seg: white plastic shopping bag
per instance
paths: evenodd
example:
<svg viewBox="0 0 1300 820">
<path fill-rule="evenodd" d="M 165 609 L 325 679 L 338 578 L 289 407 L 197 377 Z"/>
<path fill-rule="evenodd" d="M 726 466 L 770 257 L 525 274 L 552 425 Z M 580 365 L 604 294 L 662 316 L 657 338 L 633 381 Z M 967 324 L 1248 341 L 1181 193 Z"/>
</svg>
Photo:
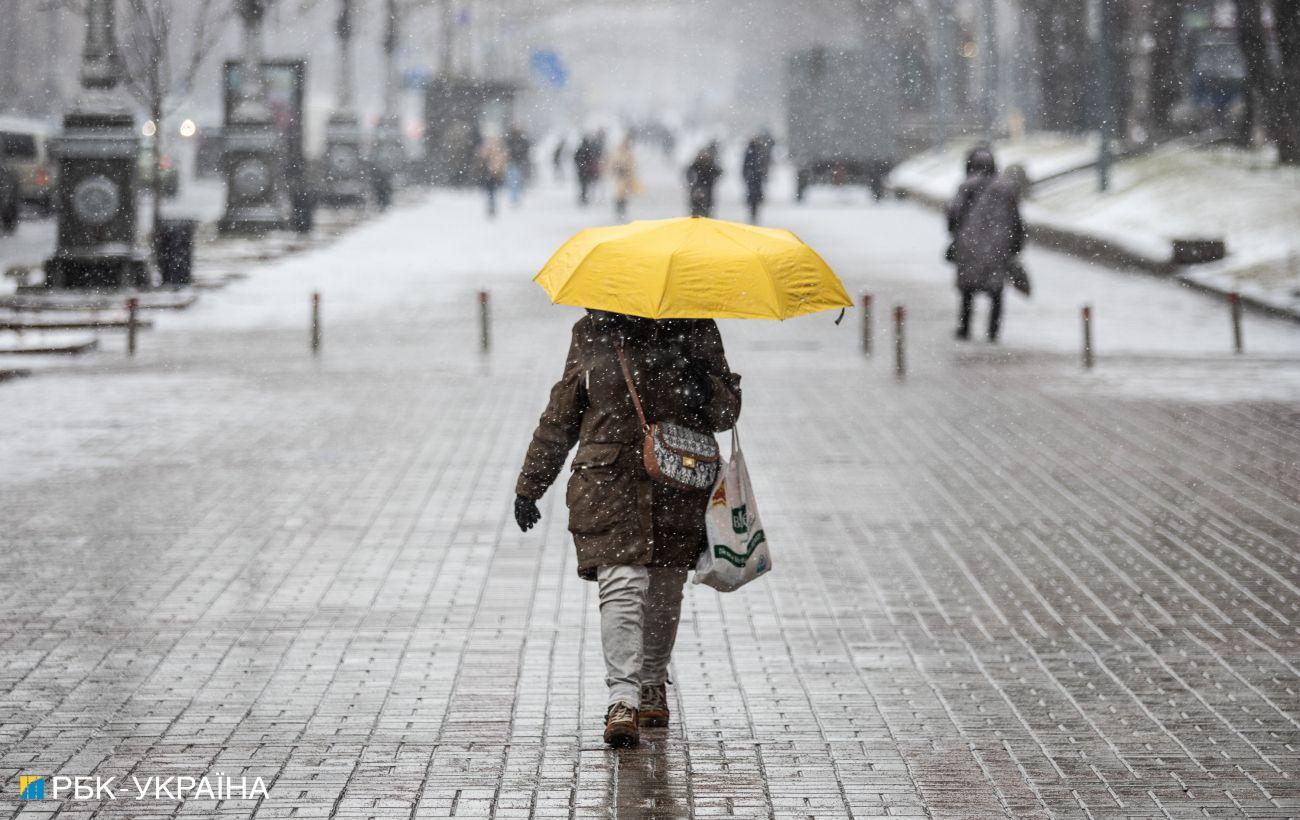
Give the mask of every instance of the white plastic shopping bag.
<svg viewBox="0 0 1300 820">
<path fill-rule="evenodd" d="M 693 582 L 707 585 L 724 592 L 733 591 L 769 571 L 771 567 L 771 557 L 736 431 L 732 430 L 732 455 L 720 471 L 706 510 L 707 547 L 698 559 Z"/>
</svg>

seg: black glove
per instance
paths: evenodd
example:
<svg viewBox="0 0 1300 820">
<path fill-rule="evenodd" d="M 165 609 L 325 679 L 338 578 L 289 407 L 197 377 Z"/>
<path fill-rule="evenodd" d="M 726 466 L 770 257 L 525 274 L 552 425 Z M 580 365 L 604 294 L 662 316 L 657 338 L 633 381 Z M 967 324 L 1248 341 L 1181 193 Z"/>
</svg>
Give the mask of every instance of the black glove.
<svg viewBox="0 0 1300 820">
<path fill-rule="evenodd" d="M 535 500 L 516 495 L 514 506 L 514 517 L 521 531 L 526 532 L 536 525 L 541 516 Z"/>
<path fill-rule="evenodd" d="M 701 366 L 692 364 L 683 371 L 682 378 L 676 388 L 679 393 L 683 406 L 693 410 L 699 410 L 708 405 L 712 398 L 713 392 L 713 386 L 706 369 Z"/>
</svg>

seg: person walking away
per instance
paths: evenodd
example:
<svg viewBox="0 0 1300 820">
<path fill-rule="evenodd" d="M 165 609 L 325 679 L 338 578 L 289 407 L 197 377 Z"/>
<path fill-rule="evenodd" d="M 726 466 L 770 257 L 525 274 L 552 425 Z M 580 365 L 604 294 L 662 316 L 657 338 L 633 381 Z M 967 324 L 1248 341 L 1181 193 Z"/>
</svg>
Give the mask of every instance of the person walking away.
<svg viewBox="0 0 1300 820">
<path fill-rule="evenodd" d="M 956 285 L 960 293 L 959 321 L 956 336 L 959 340 L 968 340 L 975 296 L 980 293 L 988 294 L 990 302 L 987 336 L 990 342 L 996 342 L 1000 333 L 1004 286 L 1025 243 L 1026 233 L 1019 209 L 1019 187 L 1014 180 L 998 176 L 994 156 L 988 148 L 977 147 L 967 156 L 967 176 L 947 209 L 948 226 L 952 239 L 947 258 L 956 265 Z"/>
<path fill-rule="evenodd" d="M 632 137 L 628 134 L 610 156 L 609 169 L 614 183 L 616 216 L 620 221 L 625 219 L 629 200 L 639 189 L 636 160 Z"/>
<path fill-rule="evenodd" d="M 377 156 L 378 152 L 372 152 L 367 165 L 367 176 L 375 202 L 381 212 L 387 210 L 391 205 L 392 199 L 394 170 L 383 161 L 381 157 Z"/>
<path fill-rule="evenodd" d="M 589 201 L 591 187 L 599 177 L 600 169 L 600 152 L 594 137 L 588 135 L 583 137 L 574 153 L 574 163 L 579 186 L 579 202 L 580 206 L 586 206 Z"/>
<path fill-rule="evenodd" d="M 718 144 L 715 140 L 699 152 L 687 169 L 686 174 L 690 212 L 691 216 L 699 216 L 708 217 L 712 216 L 714 205 L 714 188 L 718 179 L 722 176 L 723 172 L 717 161 Z"/>
<path fill-rule="evenodd" d="M 496 204 L 497 191 L 505 180 L 508 164 L 508 157 L 503 141 L 499 137 L 493 136 L 484 140 L 477 154 L 481 183 L 487 195 L 488 217 L 495 217 L 497 211 Z"/>
<path fill-rule="evenodd" d="M 562 181 L 564 177 L 564 173 L 563 168 L 565 155 L 567 150 L 567 139 L 564 137 L 560 137 L 552 153 L 551 159 L 554 179 L 557 181 Z"/>
<path fill-rule="evenodd" d="M 506 173 L 506 184 L 512 204 L 516 207 L 520 204 L 524 187 L 531 180 L 531 140 L 519 125 L 512 125 L 506 133 L 505 146 L 508 158 L 508 165 Z"/>
<path fill-rule="evenodd" d="M 751 223 L 757 224 L 759 220 L 759 210 L 765 198 L 765 187 L 770 168 L 772 144 L 770 136 L 763 133 L 752 138 L 747 144 L 742 163 L 742 174 L 746 188 L 746 199 L 750 214 Z"/>
<path fill-rule="evenodd" d="M 590 311 L 575 324 L 564 370 L 539 421 L 516 484 L 515 519 L 524 532 L 541 518 L 536 504 L 557 477 L 572 446 L 577 445 L 566 497 L 580 578 L 598 583 L 601 635 L 608 694 L 604 740 L 612 746 L 636 745 L 641 727 L 668 726 L 667 673 L 679 623 L 683 584 L 704 542 L 704 514 L 710 493 L 679 491 L 649 478 L 643 459 L 643 432 L 626 379 L 634 385 L 648 420 L 679 423 L 697 431 L 720 432 L 734 427 L 741 409 L 740 377 L 730 371 L 716 323 L 711 320 L 651 320 L 600 311 Z M 627 379 L 620 361 L 620 350 L 627 361 Z"/>
</svg>

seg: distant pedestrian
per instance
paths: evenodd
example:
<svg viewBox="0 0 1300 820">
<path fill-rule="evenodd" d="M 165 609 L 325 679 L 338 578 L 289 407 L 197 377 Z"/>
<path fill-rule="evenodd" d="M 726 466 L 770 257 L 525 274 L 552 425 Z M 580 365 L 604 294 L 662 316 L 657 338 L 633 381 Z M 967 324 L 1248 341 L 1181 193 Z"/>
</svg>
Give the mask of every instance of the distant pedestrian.
<svg viewBox="0 0 1300 820">
<path fill-rule="evenodd" d="M 509 193 L 512 205 L 518 206 L 521 201 L 523 189 L 530 182 L 532 174 L 531 155 L 531 141 L 525 131 L 519 125 L 513 125 L 506 131 L 505 146 L 508 158 L 508 165 L 506 175 L 506 186 Z"/>
<path fill-rule="evenodd" d="M 602 147 L 595 136 L 589 135 L 583 137 L 574 153 L 575 170 L 579 187 L 579 204 L 585 206 L 589 203 L 591 189 L 601 175 Z"/>
<path fill-rule="evenodd" d="M 746 147 L 742 164 L 742 174 L 746 188 L 746 200 L 749 210 L 751 223 L 757 224 L 759 220 L 759 210 L 765 198 L 765 188 L 770 168 L 774 142 L 769 134 L 765 132 L 752 138 Z"/>
<path fill-rule="evenodd" d="M 1000 331 L 1003 289 L 1018 265 L 1017 257 L 1025 243 L 1026 233 L 1019 209 L 1019 185 L 1015 180 L 998 177 L 994 156 L 989 148 L 977 147 L 968 154 L 966 169 L 967 176 L 947 209 L 948 225 L 952 240 L 947 256 L 956 266 L 956 283 L 961 298 L 956 336 L 961 340 L 968 339 L 975 294 L 984 292 L 991 299 L 987 335 L 989 341 L 996 342 Z"/>
<path fill-rule="evenodd" d="M 692 216 L 711 217 L 714 209 L 714 189 L 718 179 L 722 176 L 723 172 L 717 161 L 718 145 L 715 140 L 700 151 L 687 169 L 686 174 L 690 212 Z"/>
<path fill-rule="evenodd" d="M 567 140 L 562 136 L 557 142 L 551 157 L 554 179 L 560 182 L 564 177 L 564 172 L 563 168 L 565 155 L 567 151 Z"/>
<path fill-rule="evenodd" d="M 369 183 L 375 203 L 381 211 L 385 211 L 391 206 L 396 168 L 391 156 L 378 148 L 371 153 L 366 168 L 366 178 Z"/>
<path fill-rule="evenodd" d="M 676 423 L 697 431 L 718 432 L 734 427 L 741 408 L 740 377 L 730 371 L 716 323 L 711 320 L 652 320 L 593 310 L 575 324 L 563 374 L 550 393 L 550 399 L 536 429 L 516 485 L 515 518 L 521 530 L 530 530 L 541 517 L 536 503 L 557 478 L 573 445 L 577 445 L 566 497 L 580 578 L 598 583 L 599 613 L 608 695 L 604 741 L 612 746 L 633 746 L 639 741 L 640 727 L 667 727 L 669 719 L 667 691 L 668 668 L 679 625 L 683 585 L 705 539 L 704 519 L 710 492 L 678 490 L 650 478 L 643 463 L 644 432 L 631 398 L 633 387 L 648 418 Z"/>
<path fill-rule="evenodd" d="M 374 168 L 370 176 L 372 191 L 376 204 L 381 211 L 387 210 L 391 206 L 393 186 L 392 174 L 383 169 Z"/>
<path fill-rule="evenodd" d="M 637 174 L 637 166 L 632 136 L 628 135 L 620 144 L 611 155 L 608 165 L 614 186 L 616 216 L 620 220 L 625 219 L 629 200 L 639 190 L 640 184 Z"/>
<path fill-rule="evenodd" d="M 508 155 L 503 142 L 499 137 L 491 136 L 484 140 L 477 153 L 477 158 L 481 184 L 487 196 L 488 217 L 494 217 L 497 211 L 496 200 L 498 191 L 505 179 L 508 166 Z"/>
</svg>

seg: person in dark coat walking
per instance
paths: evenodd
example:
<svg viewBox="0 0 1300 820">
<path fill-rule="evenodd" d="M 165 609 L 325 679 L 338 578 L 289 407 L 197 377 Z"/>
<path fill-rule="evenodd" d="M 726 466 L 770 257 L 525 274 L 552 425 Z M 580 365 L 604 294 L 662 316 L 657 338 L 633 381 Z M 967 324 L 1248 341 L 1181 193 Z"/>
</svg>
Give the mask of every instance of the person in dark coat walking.
<svg viewBox="0 0 1300 820">
<path fill-rule="evenodd" d="M 769 134 L 765 132 L 752 138 L 747 144 L 742 163 L 742 174 L 746 188 L 746 199 L 750 214 L 750 222 L 757 224 L 760 209 L 765 197 L 765 187 L 771 164 L 771 155 L 774 142 Z"/>
<path fill-rule="evenodd" d="M 967 176 L 947 209 L 948 226 L 952 239 L 947 258 L 956 265 L 956 285 L 961 295 L 957 339 L 968 340 L 975 294 L 984 293 L 991 299 L 987 334 L 989 341 L 996 342 L 1000 331 L 1003 289 L 1026 239 L 1026 231 L 1018 208 L 1019 192 L 1015 181 L 998 177 L 994 156 L 988 148 L 976 147 L 967 157 Z"/>
<path fill-rule="evenodd" d="M 515 518 L 525 532 L 541 519 L 536 503 L 556 479 L 571 448 L 577 445 L 566 497 L 580 578 L 598 582 L 602 639 L 609 695 L 604 740 L 612 745 L 635 745 L 641 726 L 666 726 L 669 718 L 666 695 L 667 669 L 677 632 L 683 583 L 705 543 L 704 516 L 709 493 L 678 491 L 650 479 L 643 462 L 643 431 L 616 353 L 621 345 L 649 422 L 674 422 L 702 432 L 721 432 L 735 425 L 741 406 L 740 377 L 730 371 L 716 323 L 711 320 L 650 320 L 592 310 L 574 325 L 563 375 L 553 388 L 532 440 L 516 485 Z"/>
<path fill-rule="evenodd" d="M 484 140 L 476 155 L 479 168 L 480 182 L 487 196 L 487 211 L 490 218 L 495 217 L 497 210 L 496 203 L 497 191 L 505 181 L 508 165 L 508 155 L 502 138 L 491 136 Z"/>
<path fill-rule="evenodd" d="M 601 171 L 602 151 L 600 143 L 594 136 L 588 135 L 583 137 L 575 151 L 573 157 L 574 164 L 579 186 L 579 204 L 583 206 L 588 205 L 591 187 L 598 180 Z"/>
<path fill-rule="evenodd" d="M 700 151 L 686 170 L 686 181 L 688 186 L 689 202 L 691 216 L 712 217 L 714 205 L 714 188 L 718 179 L 722 176 L 723 172 L 717 161 L 718 145 L 715 140 Z"/>
<path fill-rule="evenodd" d="M 519 206 L 524 187 L 532 181 L 532 143 L 527 133 L 519 125 L 512 125 L 507 131 L 505 137 L 505 145 L 508 161 L 505 181 L 512 205 Z"/>
</svg>

